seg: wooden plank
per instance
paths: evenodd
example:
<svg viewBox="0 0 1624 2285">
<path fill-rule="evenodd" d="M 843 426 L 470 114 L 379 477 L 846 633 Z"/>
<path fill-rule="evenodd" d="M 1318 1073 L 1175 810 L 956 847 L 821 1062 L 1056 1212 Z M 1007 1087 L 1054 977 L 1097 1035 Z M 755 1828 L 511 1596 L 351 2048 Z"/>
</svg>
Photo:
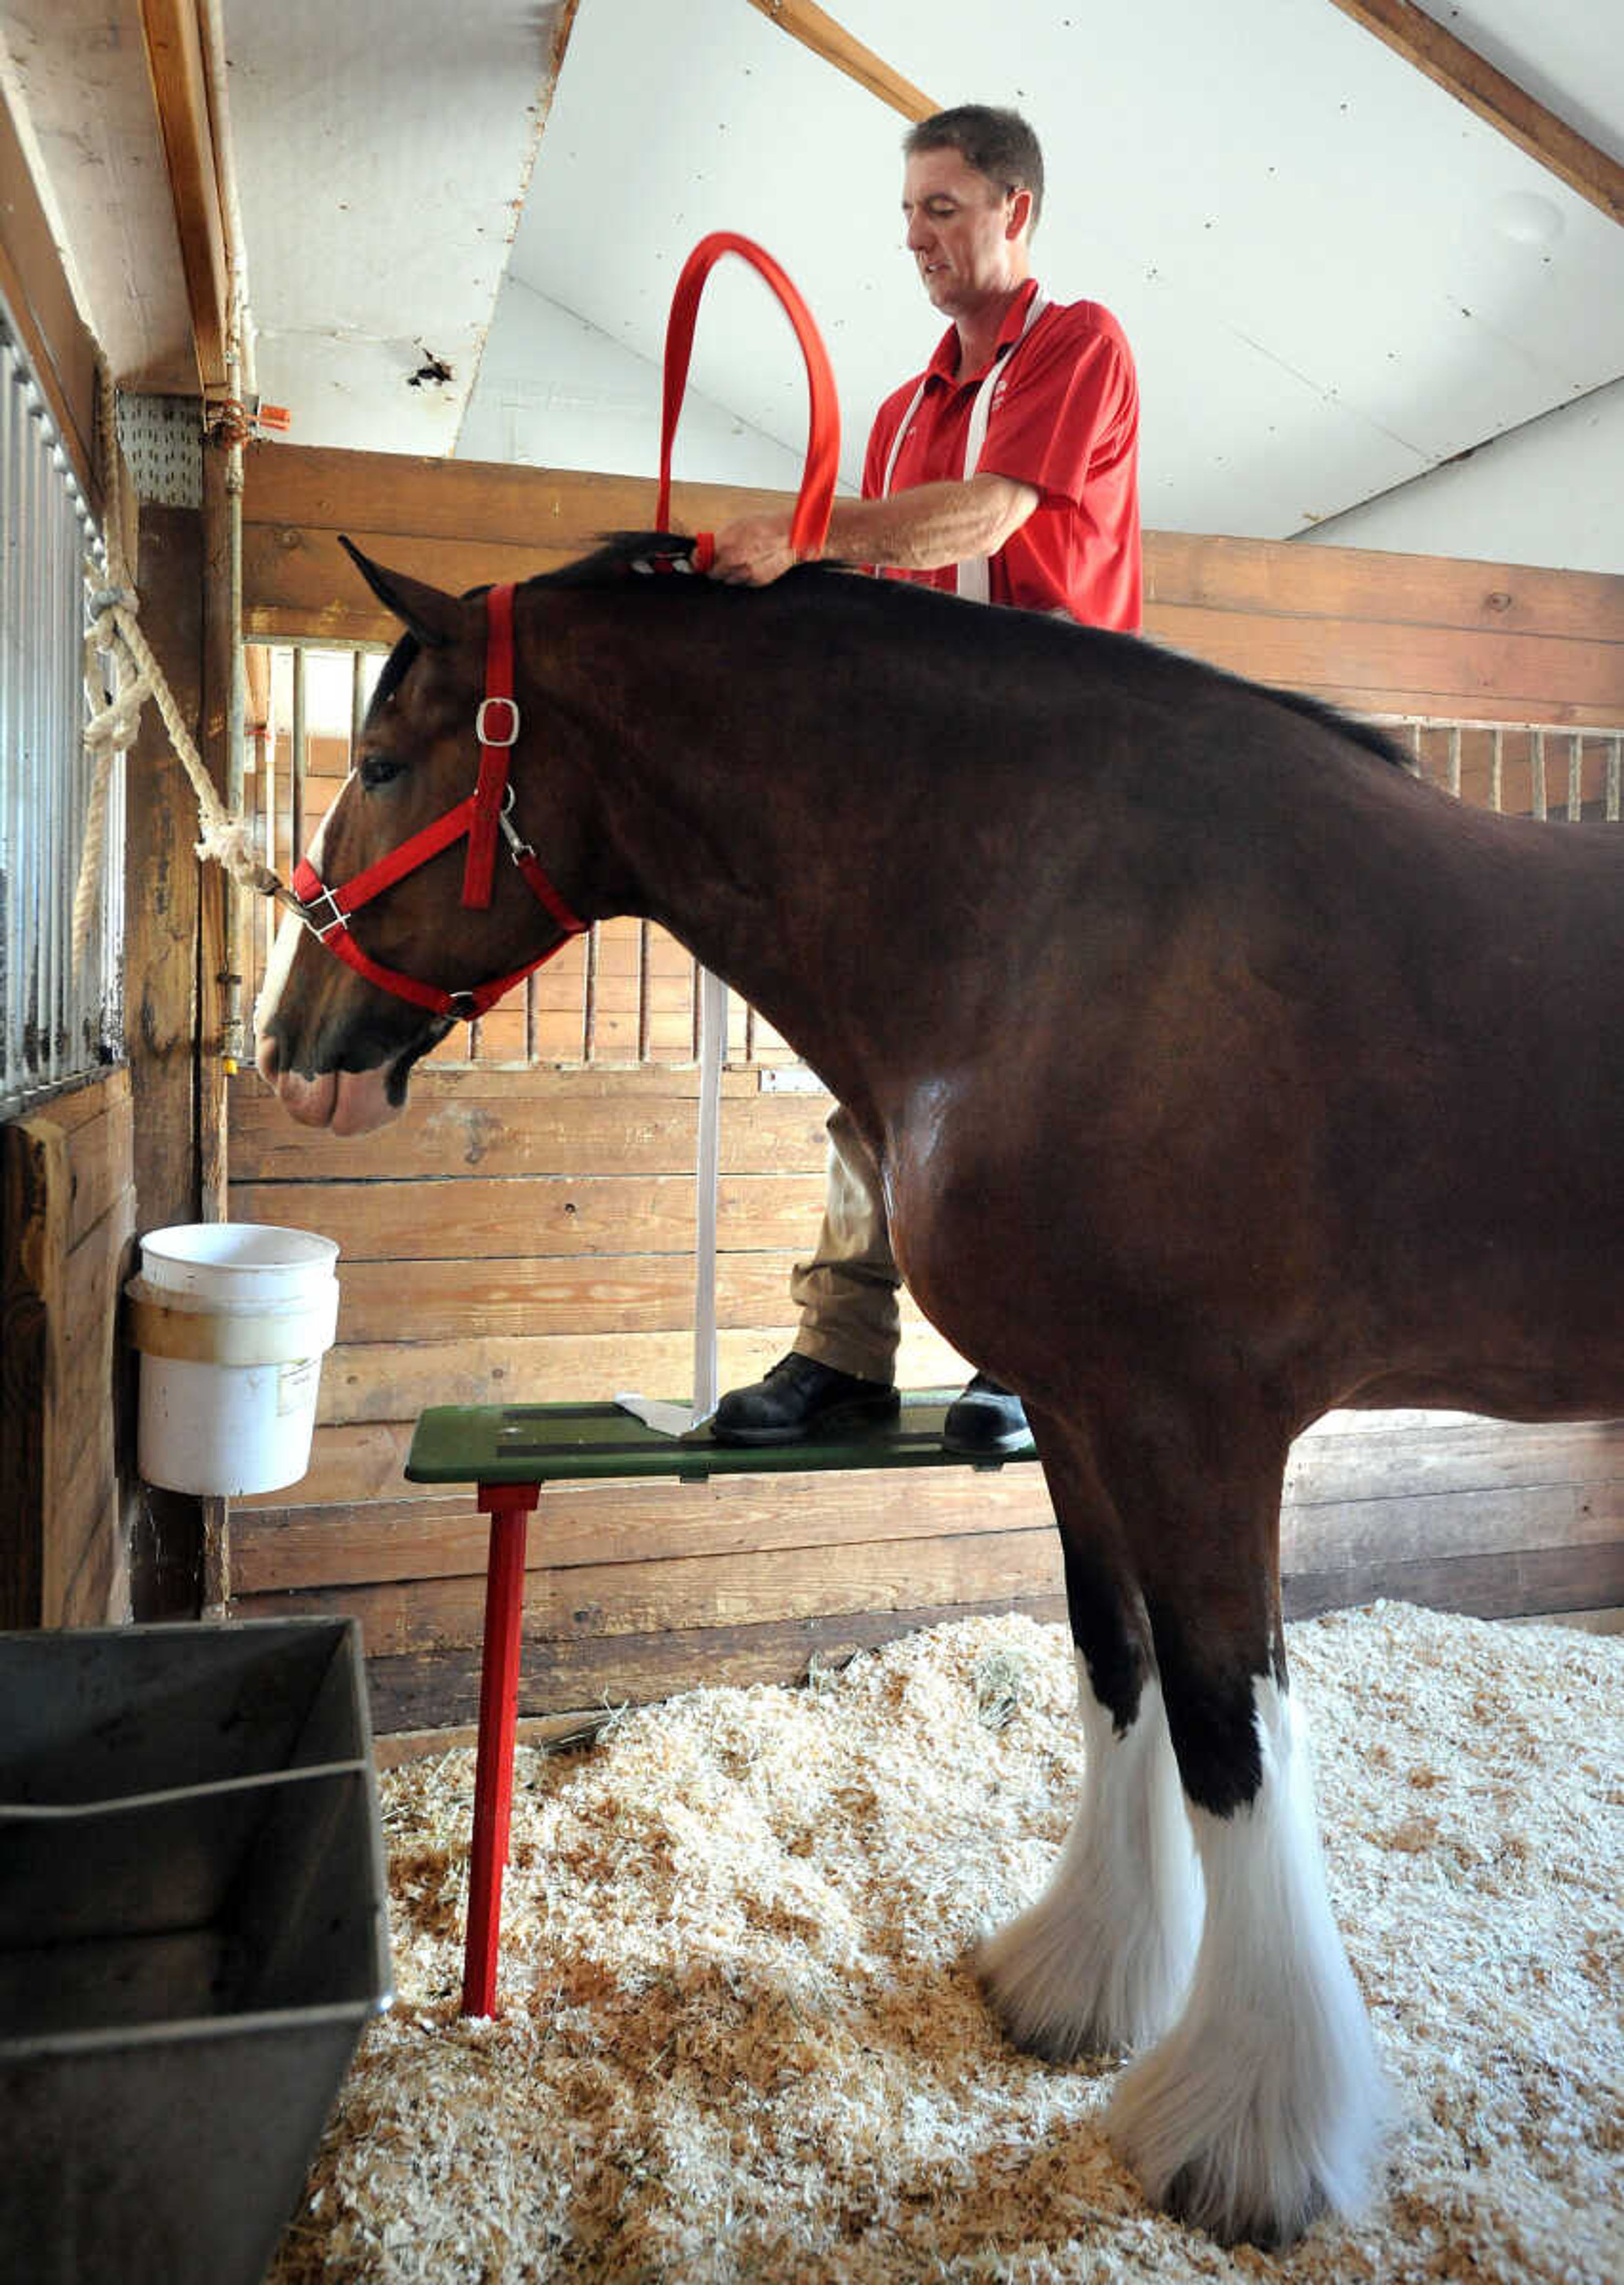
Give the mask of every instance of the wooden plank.
<svg viewBox="0 0 1624 2285">
<path fill-rule="evenodd" d="M 467 1173 L 490 1177 L 693 1174 L 696 1155 L 697 1100 L 692 1094 L 652 1095 L 649 1089 L 485 1091 L 474 1073 L 468 1084 L 451 1093 L 411 1101 L 403 1115 L 367 1138 L 365 1144 L 298 1127 L 262 1081 L 253 1095 L 232 1093 L 232 1177 L 240 1198 L 244 1183 L 345 1182 L 364 1173 L 366 1181 L 420 1181 Z M 719 1139 L 722 1170 L 728 1174 L 821 1173 L 828 1152 L 825 1124 L 834 1099 L 823 1094 L 741 1096 L 735 1091 L 724 1104 Z"/>
<path fill-rule="evenodd" d="M 129 803 L 126 830 L 125 974 L 129 980 L 126 1028 L 134 1109 L 133 1172 L 143 1229 L 189 1223 L 199 1219 L 196 1039 L 200 912 L 196 803 L 155 708 L 145 709 L 129 770 L 141 797 Z M 202 554 L 200 520 L 191 510 L 143 507 L 141 525 L 142 624 L 165 669 L 180 714 L 197 734 L 200 712 Z M 198 1576 L 201 1524 L 196 1502 L 182 1495 L 147 1492 L 132 1554 L 131 1591 L 137 1613 L 145 1620 L 196 1615 L 187 1583 Z"/>
<path fill-rule="evenodd" d="M 1062 1587 L 1060 1545 L 1054 1530 L 1043 1527 L 854 1543 L 835 1550 L 790 1548 L 716 1557 L 669 1557 L 650 1562 L 537 1570 L 526 1577 L 525 1640 L 585 1640 L 668 1629 L 698 1629 L 1056 1594 Z M 485 1580 L 479 1574 L 416 1582 L 383 1582 L 331 1590 L 303 1589 L 269 1598 L 241 1596 L 233 1604 L 233 1616 L 329 1614 L 341 1611 L 360 1620 L 368 1657 L 479 1642 L 483 1626 Z"/>
<path fill-rule="evenodd" d="M 110 1441 L 93 1440 L 82 1448 L 64 1490 L 63 1505 L 70 1530 L 63 1535 L 63 1551 L 74 1559 L 61 1574 L 56 1624 L 71 1627 L 122 1623 L 129 1616 L 118 1486 L 114 1473 Z"/>
<path fill-rule="evenodd" d="M 427 1069 L 412 1074 L 411 1103 L 402 1119 L 418 1115 L 424 1106 L 453 1104 L 469 1096 L 505 1107 L 500 1115 L 509 1115 L 532 1101 L 582 1101 L 594 1096 L 621 1102 L 647 1096 L 697 1099 L 700 1081 L 696 1064 L 655 1068 L 620 1065 L 503 1070 Z M 272 1115 L 286 1119 L 271 1090 L 253 1072 L 234 1077 L 231 1087 L 233 1132 L 237 1117 Z M 724 1097 L 756 1097 L 761 1090 L 758 1076 L 753 1070 L 726 1069 L 721 1076 Z M 312 1131 L 302 1138 L 312 1146 L 321 1139 Z"/>
<path fill-rule="evenodd" d="M 437 1342 L 341 1345 L 330 1351 L 323 1366 L 318 1419 L 326 1425 L 377 1421 L 412 1422 L 429 1404 L 480 1404 L 498 1401 L 561 1402 L 602 1400 L 626 1390 L 663 1398 L 684 1396 L 692 1388 L 694 1349 L 691 1333 L 583 1335 Z M 898 1362 L 898 1378 L 905 1386 L 935 1387 L 968 1377 L 964 1363 L 940 1335 L 916 1316 L 905 1322 Z M 723 1388 L 755 1379 L 788 1340 L 765 1343 L 757 1328 L 721 1332 L 717 1347 Z"/>
<path fill-rule="evenodd" d="M 852 35 L 814 0 L 750 0 L 750 4 L 782 31 L 911 121 L 918 123 L 942 107 Z"/>
<path fill-rule="evenodd" d="M 1301 687 L 1329 704 L 1359 716 L 1376 717 L 1400 714 L 1438 721 L 1479 719 L 1515 726 L 1534 720 L 1563 728 L 1576 727 L 1589 732 L 1610 731 L 1619 726 L 1619 709 L 1611 698 L 1602 703 L 1511 695 L 1501 698 L 1454 689 L 1408 688 L 1401 691 L 1332 678 L 1289 687 Z M 1236 665 L 1230 671 L 1245 671 Z"/>
<path fill-rule="evenodd" d="M 1147 610 L 1147 630 L 1158 640 L 1256 680 L 1313 690 L 1330 684 L 1383 695 L 1389 711 L 1421 712 L 1420 695 L 1455 694 L 1447 713 L 1469 718 L 1510 708 L 1523 720 L 1558 719 L 1564 706 L 1583 706 L 1624 723 L 1624 643 L 1507 632 L 1494 633 L 1377 622 L 1238 614 L 1178 604 L 1162 604 Z"/>
<path fill-rule="evenodd" d="M 50 1098 L 47 1112 L 53 1124 L 70 1136 L 92 1121 L 110 1115 L 119 1104 L 128 1104 L 132 1095 L 129 1067 L 120 1064 L 75 1082 Z"/>
<path fill-rule="evenodd" d="M 1294 1443 L 1288 1464 L 1283 1496 L 1288 1506 L 1305 1508 L 1320 1504 L 1528 1487 L 1615 1482 L 1624 1474 L 1624 1422 L 1522 1424 L 1475 1416 L 1402 1413 L 1366 1416 L 1341 1410 L 1329 1415 Z"/>
<path fill-rule="evenodd" d="M 1525 1487 L 1501 1492 L 1477 1490 L 1393 1499 L 1330 1504 L 1282 1511 L 1282 1568 L 1298 1573 L 1325 1573 L 1420 1559 L 1504 1554 L 1555 1547 L 1624 1543 L 1624 1486 L 1616 1484 Z"/>
<path fill-rule="evenodd" d="M 296 1488 L 302 1504 L 346 1508 L 375 1499 L 392 1499 L 411 1496 L 403 1473 L 415 1423 L 370 1420 L 314 1429 L 310 1465 Z M 231 1504 L 233 1518 L 255 1508 L 285 1503 L 289 1494 L 284 1491 L 250 1496 Z"/>
<path fill-rule="evenodd" d="M 1624 222 L 1624 166 L 1588 140 L 1411 0 L 1332 0 L 1335 4 L 1466 107 L 1615 222 Z"/>
<path fill-rule="evenodd" d="M 1062 1594 L 921 1609 L 851 1611 L 733 1627 L 700 1627 L 592 1638 L 526 1638 L 518 1691 L 522 1715 L 533 1719 L 593 1705 L 643 1705 L 679 1691 L 728 1684 L 803 1682 L 814 1662 L 829 1666 L 924 1627 L 1014 1610 L 1044 1625 L 1065 1625 Z M 1619 1596 L 1624 1576 L 1620 1561 L 1597 1559 L 1596 1550 L 1557 1551 L 1511 1568 L 1502 1559 L 1442 1566 L 1400 1566 L 1356 1580 L 1342 1574 L 1286 1581 L 1287 1613 L 1298 1619 L 1356 1606 L 1380 1595 L 1485 1618 L 1554 1618 L 1600 1609 L 1606 1591 Z M 472 1722 L 480 1701 L 480 1645 L 389 1652 L 367 1660 L 373 1720 L 379 1734 Z M 268 1602 L 261 1616 L 281 1610 L 281 1602 Z"/>
<path fill-rule="evenodd" d="M 340 1341 L 349 1343 L 385 1342 L 408 1330 L 415 1341 L 467 1338 L 679 1331 L 692 1328 L 694 1302 L 694 1267 L 691 1255 L 624 1254 L 580 1261 L 518 1258 L 498 1261 L 341 1262 Z M 717 1264 L 718 1323 L 725 1329 L 759 1329 L 765 1346 L 770 1333 L 790 1323 L 789 1278 L 793 1264 L 811 1249 L 811 1227 L 802 1247 L 721 1254 Z M 290 1205 L 288 1220 L 299 1226 L 299 1210 Z"/>
<path fill-rule="evenodd" d="M 545 1489 L 528 1535 L 528 1567 L 561 1572 L 578 1566 L 650 1563 L 676 1554 L 726 1558 L 780 1549 L 832 1549 L 865 1542 L 1052 1527 L 1052 1513 L 1040 1470 L 1026 1465 L 994 1471 L 862 1472 L 717 1478 L 697 1484 L 561 1485 Z M 441 1578 L 478 1573 L 487 1561 L 488 1524 L 469 1493 L 449 1496 L 442 1488 L 430 1496 L 377 1502 L 334 1513 L 333 1508 L 238 1509 L 234 1529 L 234 1582 L 240 1595 Z"/>
<path fill-rule="evenodd" d="M 838 1667 L 854 1654 L 926 1627 L 980 1615 L 1015 1612 L 1047 1624 L 1064 1620 L 1063 1598 L 1050 1596 L 1027 1599 L 1002 1598 L 989 1604 L 850 1614 L 719 1629 L 663 1630 L 646 1637 L 621 1636 L 609 1642 L 526 1643 L 521 1670 L 519 1701 L 522 1715 L 535 1720 L 563 1708 L 644 1703 L 693 1687 L 802 1683 L 814 1666 Z M 472 1721 L 479 1702 L 479 1651 L 467 1646 L 370 1659 L 367 1667 L 374 1729 L 381 1734 Z"/>
<path fill-rule="evenodd" d="M 1040 1471 L 1017 1470 L 906 1479 L 875 1471 L 850 1475 L 716 1479 L 703 1485 L 559 1486 L 545 1492 L 529 1537 L 531 1567 L 563 1569 L 583 1562 L 639 1563 L 672 1553 L 719 1555 L 782 1546 L 808 1546 L 1045 1523 L 1050 1513 Z M 1283 1559 L 1287 1570 L 1312 1571 L 1432 1555 L 1604 1542 L 1623 1536 L 1624 1485 L 1606 1478 L 1587 1431 L 1562 1430 L 1559 1448 L 1499 1450 L 1493 1437 L 1451 1449 L 1449 1430 L 1412 1432 L 1369 1468 L 1326 1471 L 1306 1498 L 1283 1510 Z M 283 1505 L 239 1512 L 234 1542 L 242 1592 L 443 1576 L 477 1570 L 484 1561 L 486 1526 L 468 1495 L 417 1494 L 404 1487 L 402 1498 L 345 1509 Z"/>
<path fill-rule="evenodd" d="M 61 1449 L 57 1432 L 63 1365 L 62 1281 L 71 1194 L 67 1138 L 50 1119 L 34 1116 L 0 1125 L 0 1386 L 6 1433 L 0 1436 L 0 1628 L 42 1626 L 53 1587 L 49 1530 L 61 1481 Z"/>
<path fill-rule="evenodd" d="M 268 530 L 292 543 L 301 532 L 326 535 L 345 532 L 365 547 L 364 534 L 382 543 L 422 540 L 512 546 L 567 560 L 595 545 L 608 531 L 647 529 L 657 490 L 652 478 L 298 445 L 261 440 L 245 454 L 245 547 L 249 531 Z M 672 486 L 672 508 L 682 530 L 772 505 L 793 505 L 793 494 L 775 490 L 679 482 Z M 345 574 L 345 590 L 358 576 L 332 539 L 332 569 Z M 245 586 L 245 607 L 260 600 Z M 412 568 L 391 554 L 393 568 Z"/>
<path fill-rule="evenodd" d="M 98 391 L 95 342 L 79 314 L 8 105 L 0 98 L 0 283 L 81 487 L 98 515 L 105 505 L 96 470 L 95 438 Z"/>
<path fill-rule="evenodd" d="M 1146 632 L 1153 639 L 1256 680 L 1315 691 L 1355 711 L 1562 721 L 1611 727 L 1624 716 L 1624 647 L 1591 635 L 1543 636 L 1337 617 L 1251 617 L 1236 610 L 1151 600 L 1145 609 Z M 335 640 L 390 640 L 398 627 L 373 605 L 333 542 L 334 564 L 302 536 L 259 530 L 244 531 L 244 593 L 264 599 L 245 606 L 245 632 L 255 640 L 319 633 Z M 577 546 L 553 551 L 478 542 L 415 542 L 368 533 L 357 543 L 395 568 L 457 590 L 483 580 L 525 577 L 575 559 Z M 1322 551 L 1301 548 L 1299 561 Z"/>
<path fill-rule="evenodd" d="M 694 1194 L 692 1176 L 583 1177 L 504 1181 L 471 1177 L 433 1183 L 335 1182 L 294 1194 L 316 1228 L 339 1243 L 345 1260 L 590 1256 L 633 1251 L 692 1251 L 694 1226 Z M 718 1189 L 720 1245 L 791 1247 L 816 1231 L 824 1203 L 821 1174 L 724 1177 Z M 246 1184 L 233 1190 L 232 1210 L 240 1219 L 264 1223 L 285 1222 L 291 1200 L 285 1185 Z"/>
<path fill-rule="evenodd" d="M 51 1520 L 46 1624 L 108 1623 L 124 1614 L 95 1599 L 116 1592 L 124 1571 L 116 1466 L 115 1433 L 122 1361 L 116 1346 L 122 1284 L 133 1262 L 137 1204 L 135 1190 L 127 1182 L 98 1222 L 67 1255 L 62 1286 L 63 1344 L 60 1411 L 64 1475 Z"/>
<path fill-rule="evenodd" d="M 522 580 L 578 559 L 616 530 L 647 530 L 653 520 L 655 488 L 652 481 L 545 472 L 550 492 L 515 487 L 516 470 L 498 472 L 506 481 L 478 486 L 444 480 L 435 473 L 476 465 L 406 460 L 397 456 L 326 453 L 327 461 L 389 459 L 404 472 L 382 498 L 371 470 L 335 471 L 334 496 L 314 503 L 309 522 L 296 521 L 294 498 L 277 491 L 275 521 L 263 522 L 253 474 L 247 487 L 243 537 L 244 632 L 250 640 L 302 636 L 348 641 L 394 641 L 400 624 L 373 600 L 336 540 L 342 529 L 368 556 L 456 593 L 489 580 Z M 672 491 L 671 522 L 678 531 L 712 529 L 739 514 L 793 506 L 793 495 L 743 488 L 676 483 Z M 277 447 L 276 460 L 310 454 L 310 448 Z M 521 503 L 508 504 L 515 489 L 526 489 Z M 464 500 L 470 514 L 459 517 L 455 504 Z"/>
<path fill-rule="evenodd" d="M 1544 634 L 1615 644 L 1624 639 L 1624 577 L 1309 544 L 1157 531 L 1144 536 L 1146 602 L 1268 617 L 1306 616 L 1331 622 L 1368 621 L 1497 633 Z"/>
<path fill-rule="evenodd" d="M 278 621 L 277 632 L 350 631 L 392 641 L 396 625 L 355 594 L 356 577 L 332 536 L 341 529 L 375 542 L 385 560 L 448 585 L 497 576 L 523 576 L 577 556 L 610 529 L 639 527 L 651 511 L 652 488 L 639 481 L 602 475 L 321 451 L 271 444 L 250 450 L 246 501 L 245 593 L 248 614 Z M 1328 621 L 1316 682 L 1369 692 L 1369 679 L 1339 670 L 1333 653 L 1338 624 L 1369 621 L 1618 643 L 1624 580 L 1616 577 L 1205 535 L 1148 532 L 1144 561 L 1152 632 L 1162 608 L 1195 607 L 1231 616 L 1304 616 Z M 721 488 L 676 488 L 677 521 L 692 529 L 788 496 Z M 1438 711 L 1460 711 L 1441 703 L 1456 686 L 1447 680 L 1426 687 Z"/>
<path fill-rule="evenodd" d="M 139 0 L 145 52 L 164 150 L 202 393 L 219 392 L 226 387 L 229 318 L 229 263 L 198 11 L 194 0 Z"/>
<path fill-rule="evenodd" d="M 199 1002 L 196 1047 L 200 1213 L 205 1221 L 225 1219 L 229 1158 L 227 1074 L 240 1057 L 253 1055 L 252 1043 L 242 1037 L 243 985 L 238 958 L 242 920 L 255 898 L 234 886 L 222 864 L 203 864 L 199 881 Z M 204 563 L 200 759 L 226 810 L 239 813 L 243 805 L 242 786 L 232 787 L 231 748 L 233 695 L 239 667 L 238 631 L 233 618 L 233 550 L 227 454 L 211 448 L 203 456 Z"/>
<path fill-rule="evenodd" d="M 376 1763 L 380 1769 L 392 1769 L 419 1759 L 476 1747 L 478 1724 L 471 1720 L 445 1726 L 382 1732 L 379 1715 L 395 1684 L 395 1668 L 418 1669 L 428 1687 L 466 1695 L 478 1684 L 459 1671 L 454 1684 L 450 1676 L 459 1664 L 459 1653 L 449 1653 L 443 1661 L 375 1661 L 368 1672 L 372 1688 Z M 787 1647 L 717 1650 L 710 1641 L 694 1653 L 703 1661 L 703 1685 L 769 1684 L 788 1687 L 804 1685 L 812 1662 L 827 1670 L 843 1665 L 848 1656 L 876 1644 L 839 1645 L 830 1653 L 815 1645 L 809 1653 L 798 1630 Z M 515 1724 L 517 1743 L 533 1748 L 561 1750 L 595 1739 L 617 1708 L 600 1703 L 523 1718 Z M 1503 1621 L 1510 1627 L 1553 1624 L 1604 1635 L 1624 1631 L 1624 1610 L 1552 1613 Z M 1047 1601 L 1017 1607 L 1040 1623 L 1063 1623 L 1063 1614 Z M 883 1614 L 884 1640 L 915 1629 Z M 927 1625 L 983 1614 L 962 1612 L 921 1615 Z M 649 1656 L 657 1661 L 662 1637 L 655 1637 Z M 622 1704 L 647 1702 L 631 1692 Z M 767 1636 L 773 1629 L 750 1629 L 752 1636 Z M 717 1670 L 720 1662 L 730 1668 L 726 1674 Z"/>
<path fill-rule="evenodd" d="M 1286 1574 L 1283 1582 L 1286 1617 L 1294 1619 L 1331 1609 L 1356 1606 L 1377 1598 L 1396 1599 L 1491 1619 L 1599 1608 L 1624 1599 L 1624 1543 L 1609 1543 L 1366 1563 L 1346 1569 Z"/>
<path fill-rule="evenodd" d="M 85 1118 L 67 1132 L 72 1191 L 68 1230 L 69 1246 L 78 1246 L 103 1218 L 129 1184 L 134 1147 L 134 1113 L 126 1076 L 126 1085 L 105 1096 L 99 1116 Z M 63 1125 L 57 1116 L 57 1101 L 53 1097 L 49 1111 L 54 1123 Z"/>
</svg>

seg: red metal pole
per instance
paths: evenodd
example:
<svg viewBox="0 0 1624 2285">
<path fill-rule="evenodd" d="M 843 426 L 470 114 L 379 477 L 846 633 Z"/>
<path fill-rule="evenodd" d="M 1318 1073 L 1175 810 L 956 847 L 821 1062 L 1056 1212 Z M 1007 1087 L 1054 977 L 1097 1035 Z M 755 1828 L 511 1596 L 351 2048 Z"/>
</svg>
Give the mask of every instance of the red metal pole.
<svg viewBox="0 0 1624 2285">
<path fill-rule="evenodd" d="M 509 1838 L 528 1519 L 539 1496 L 538 1484 L 481 1485 L 477 1503 L 490 1517 L 475 1804 L 470 1860 L 467 1924 L 461 2012 L 466 2015 L 494 2014 L 503 1881 Z"/>
</svg>

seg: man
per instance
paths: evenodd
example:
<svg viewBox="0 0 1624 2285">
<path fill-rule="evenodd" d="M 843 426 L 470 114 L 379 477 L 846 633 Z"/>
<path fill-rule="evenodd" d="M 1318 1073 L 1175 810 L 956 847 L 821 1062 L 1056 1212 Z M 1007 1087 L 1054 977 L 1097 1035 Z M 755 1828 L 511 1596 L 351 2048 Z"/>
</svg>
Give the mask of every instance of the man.
<svg viewBox="0 0 1624 2285">
<path fill-rule="evenodd" d="M 1049 303 L 1031 272 L 1029 249 L 1043 198 L 1042 159 L 1035 136 L 1017 114 L 969 105 L 928 117 L 904 139 L 906 239 L 930 300 L 952 323 L 925 372 L 883 403 L 870 434 L 860 500 L 836 500 L 825 554 L 985 601 L 1038 609 L 1129 632 L 1140 627 L 1142 588 L 1137 477 L 1138 398 L 1131 354 L 1117 321 L 1097 303 Z M 765 1446 L 897 1410 L 898 1283 L 875 1164 L 843 1108 L 829 1119 L 831 1150 L 826 1216 L 815 1258 L 791 1278 L 803 1320 L 793 1349 L 758 1384 L 724 1395 L 711 1426 L 719 1441 Z M 969 1455 L 995 1455 L 1022 1443 L 1027 1432 L 1019 1397 L 979 1372 L 946 1415 L 944 1442 Z M 736 584 L 766 585 L 794 564 L 788 513 L 740 518 L 718 532 L 711 577 Z"/>
</svg>

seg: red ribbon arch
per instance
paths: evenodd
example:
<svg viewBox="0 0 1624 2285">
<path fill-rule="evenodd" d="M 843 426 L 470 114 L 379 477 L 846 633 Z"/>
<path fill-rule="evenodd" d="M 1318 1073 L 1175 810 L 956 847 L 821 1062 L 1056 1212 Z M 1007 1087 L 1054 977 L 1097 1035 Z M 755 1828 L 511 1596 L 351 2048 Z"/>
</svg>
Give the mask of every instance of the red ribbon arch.
<svg viewBox="0 0 1624 2285">
<path fill-rule="evenodd" d="M 666 336 L 657 529 L 669 530 L 671 448 L 686 386 L 699 302 L 705 279 L 719 256 L 731 252 L 749 262 L 769 284 L 789 318 L 803 350 L 809 386 L 809 437 L 801 487 L 791 526 L 791 541 L 797 556 L 815 559 L 821 552 L 828 529 L 838 469 L 839 420 L 836 388 L 827 351 L 807 305 L 781 265 L 757 244 L 737 233 L 719 231 L 704 237 L 688 258 L 675 289 Z M 710 534 L 699 534 L 695 552 L 695 569 L 707 569 L 711 554 Z"/>
</svg>

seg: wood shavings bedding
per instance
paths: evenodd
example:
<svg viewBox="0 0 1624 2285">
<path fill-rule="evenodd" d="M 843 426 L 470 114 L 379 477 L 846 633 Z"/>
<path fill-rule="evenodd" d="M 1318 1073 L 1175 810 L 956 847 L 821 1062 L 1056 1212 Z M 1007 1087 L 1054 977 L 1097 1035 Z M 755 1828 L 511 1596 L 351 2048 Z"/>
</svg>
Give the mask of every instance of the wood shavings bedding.
<svg viewBox="0 0 1624 2285">
<path fill-rule="evenodd" d="M 1081 1776 L 1067 1636 L 1014 1617 L 951 1624 L 890 1645 L 804 1687 L 702 1690 L 624 1717 L 587 1753 L 518 1753 L 498 2022 L 457 2018 L 474 1755 L 463 1749 L 382 1778 L 399 2004 L 365 2037 L 271 2282 L 574 2280 L 862 2285 L 1257 2279 L 1615 2285 L 1624 2275 L 1624 1642 L 1545 1627 L 1512 1629 L 1387 1603 L 1290 1629 L 1294 1692 L 1310 1712 L 1332 1900 L 1397 2098 L 1386 2176 L 1359 2223 L 1321 2223 L 1286 2256 L 1223 2248 L 1149 2209 L 1097 2131 L 1115 2066 L 1052 2067 L 1012 2051 L 984 2008 L 966 1961 L 970 1944 L 1038 1893 L 1070 1822 Z"/>
</svg>

